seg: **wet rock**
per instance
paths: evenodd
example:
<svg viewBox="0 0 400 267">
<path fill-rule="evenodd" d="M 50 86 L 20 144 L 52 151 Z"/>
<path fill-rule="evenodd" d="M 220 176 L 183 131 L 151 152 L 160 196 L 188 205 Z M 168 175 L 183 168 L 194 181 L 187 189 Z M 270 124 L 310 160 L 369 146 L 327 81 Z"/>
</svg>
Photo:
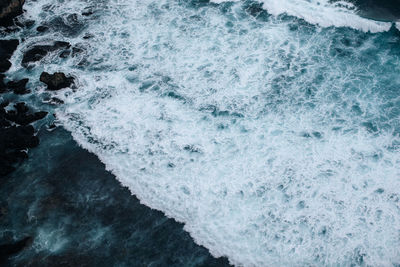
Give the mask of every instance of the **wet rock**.
<svg viewBox="0 0 400 267">
<path fill-rule="evenodd" d="M 71 52 L 70 50 L 65 50 L 61 52 L 59 56 L 61 58 L 65 58 L 70 57 L 68 56 L 72 53 Z"/>
<path fill-rule="evenodd" d="M 30 237 L 26 237 L 18 241 L 11 243 L 0 245 L 0 263 L 4 263 L 9 257 L 16 254 L 20 252 L 27 247 L 32 244 L 34 238 Z"/>
<path fill-rule="evenodd" d="M 54 97 L 50 99 L 50 104 L 51 104 L 55 105 L 64 104 L 64 101 L 58 98 Z"/>
<path fill-rule="evenodd" d="M 6 91 L 6 86 L 4 82 L 5 75 L 4 74 L 0 74 L 0 93 L 2 93 Z"/>
<path fill-rule="evenodd" d="M 11 62 L 7 60 L 3 60 L 1 61 L 0 62 L 0 72 L 6 72 L 11 66 Z"/>
<path fill-rule="evenodd" d="M 95 36 L 93 34 L 87 33 L 82 37 L 82 38 L 86 40 L 89 39 L 91 39 Z"/>
<path fill-rule="evenodd" d="M 31 114 L 29 112 L 28 114 L 29 108 L 24 104 L 26 103 L 18 103 L 14 105 L 14 106 L 16 110 L 11 110 L 7 112 L 4 114 L 4 118 L 10 121 L 20 125 L 27 125 L 31 123 L 44 118 L 48 113 L 44 111 L 35 112 Z"/>
<path fill-rule="evenodd" d="M 46 26 L 40 25 L 42 26 L 38 26 L 36 29 L 37 31 L 43 33 L 41 32 L 46 32 L 50 29 Z"/>
<path fill-rule="evenodd" d="M 39 140 L 37 136 L 35 136 L 35 130 L 29 123 L 42 119 L 48 114 L 43 111 L 31 113 L 30 114 L 28 106 L 22 102 L 14 104 L 14 110 L 6 110 L 5 108 L 10 105 L 8 101 L 5 101 L 0 104 L 0 177 L 6 176 L 15 170 L 14 165 L 27 158 L 27 149 L 35 147 L 39 144 Z"/>
<path fill-rule="evenodd" d="M 65 49 L 70 47 L 70 45 L 68 42 L 58 41 L 56 42 L 55 42 L 51 45 L 40 45 L 34 46 L 25 52 L 22 61 L 22 66 L 27 67 L 29 63 L 35 62 L 40 60 L 45 57 L 48 53 L 53 52 L 60 49 Z"/>
<path fill-rule="evenodd" d="M 16 39 L 12 39 L 10 40 L 0 40 L 0 59 L 10 59 L 10 58 L 16 49 L 19 44 L 19 41 Z"/>
<path fill-rule="evenodd" d="M 72 50 L 72 57 L 75 57 L 76 55 L 84 52 L 84 49 L 79 47 L 73 47 Z"/>
<path fill-rule="evenodd" d="M 67 77 L 64 73 L 59 72 L 53 73 L 55 74 L 50 74 L 46 72 L 43 72 L 40 77 L 40 81 L 46 84 L 48 88 L 48 90 L 58 90 L 63 88 L 70 87 L 74 81 L 75 80 L 71 77 Z"/>
<path fill-rule="evenodd" d="M 23 150 L 29 148 L 33 148 L 39 145 L 39 141 L 38 137 L 34 135 L 34 128 L 30 124 L 26 126 L 12 126 L 1 131 L 0 132 L 0 137 L 2 141 L 0 143 L 0 151 L 6 151 L 6 149 L 12 149 Z"/>
<path fill-rule="evenodd" d="M 5 118 L 10 121 L 14 122 L 20 125 L 27 125 L 31 123 L 44 118 L 47 114 L 47 112 L 42 111 L 31 114 L 20 113 L 13 111 L 8 111 L 10 112 L 6 113 Z"/>
<path fill-rule="evenodd" d="M 31 28 L 35 23 L 35 21 L 33 20 L 24 20 L 20 21 L 18 20 L 14 23 L 18 26 L 22 28 Z"/>
<path fill-rule="evenodd" d="M 18 81 L 11 81 L 7 83 L 7 87 L 12 90 L 13 90 L 15 94 L 25 94 L 30 92 L 30 91 L 26 89 L 26 84 L 28 83 L 29 79 L 25 78 Z"/>
<path fill-rule="evenodd" d="M 86 10 L 81 13 L 82 16 L 89 16 L 95 13 L 91 10 L 89 9 Z"/>
<path fill-rule="evenodd" d="M 23 13 L 23 9 L 22 8 L 25 1 L 26 0 L 3 0 L 1 1 L 0 2 L 0 26 L 9 26 L 13 24 L 13 19 L 17 16 L 22 14 Z"/>
</svg>

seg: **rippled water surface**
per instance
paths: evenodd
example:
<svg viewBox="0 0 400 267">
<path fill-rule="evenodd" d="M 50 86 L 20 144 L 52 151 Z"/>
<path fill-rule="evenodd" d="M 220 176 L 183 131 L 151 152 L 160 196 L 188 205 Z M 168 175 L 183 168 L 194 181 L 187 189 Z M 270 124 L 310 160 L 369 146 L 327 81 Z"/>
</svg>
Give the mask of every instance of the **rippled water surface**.
<svg viewBox="0 0 400 267">
<path fill-rule="evenodd" d="M 400 263 L 400 137 L 400 34 L 393 21 L 377 21 L 359 16 L 357 5 L 344 2 L 288 0 L 282 1 L 205 1 L 153 0 L 67 1 L 42 0 L 26 2 L 26 17 L 51 25 L 50 32 L 38 34 L 32 29 L 21 33 L 30 38 L 20 46 L 13 62 L 20 62 L 23 51 L 33 44 L 54 40 L 66 40 L 81 50 L 65 60 L 54 53 L 47 57 L 34 70 L 22 70 L 17 63 L 13 67 L 14 75 L 28 74 L 36 78 L 41 70 L 69 72 L 78 79 L 78 89 L 60 91 L 57 96 L 66 102 L 56 110 L 58 119 L 80 145 L 97 155 L 115 177 L 145 204 L 184 224 L 184 228 L 198 244 L 205 246 L 215 256 L 225 256 L 234 264 L 248 266 L 297 265 L 395 265 Z M 36 93 L 43 94 L 43 85 L 37 85 Z M 92 14 L 87 16 L 80 15 L 89 10 Z"/>
</svg>

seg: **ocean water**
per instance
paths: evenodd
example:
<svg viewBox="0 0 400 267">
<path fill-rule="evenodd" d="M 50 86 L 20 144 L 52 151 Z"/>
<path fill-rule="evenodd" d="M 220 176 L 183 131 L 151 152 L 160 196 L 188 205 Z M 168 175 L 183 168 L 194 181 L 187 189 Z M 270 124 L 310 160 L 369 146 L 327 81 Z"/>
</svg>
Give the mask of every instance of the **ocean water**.
<svg viewBox="0 0 400 267">
<path fill-rule="evenodd" d="M 34 237 L 32 245 L 13 257 L 7 262 L 1 262 L 0 266 L 164 266 L 229 266 L 227 260 L 222 258 L 218 259 L 213 258 L 204 247 L 197 246 L 186 232 L 182 231 L 182 226 L 171 219 L 166 218 L 161 212 L 145 207 L 109 173 L 104 170 L 104 165 L 93 155 L 79 147 L 68 132 L 60 127 L 50 132 L 42 127 L 38 134 L 42 144 L 30 152 L 30 158 L 26 161 L 8 178 L 0 181 L 0 237 L 3 243 L 29 236 Z M 51 121 L 41 121 L 44 126 Z"/>
<path fill-rule="evenodd" d="M 400 262 L 400 33 L 396 15 L 379 20 L 360 3 L 339 1 L 267 0 L 261 1 L 149 0 L 69 1 L 43 0 L 26 2 L 25 18 L 48 24 L 51 30 L 41 35 L 30 29 L 14 34 L 26 38 L 14 56 L 11 72 L 14 76 L 30 75 L 36 95 L 46 98 L 48 94 L 37 80 L 41 71 L 63 71 L 76 77 L 77 89 L 60 91 L 53 94 L 66 102 L 54 110 L 59 122 L 82 147 L 95 154 L 126 188 L 144 204 L 181 223 L 196 243 L 206 247 L 214 257 L 226 256 L 236 266 L 292 266 L 335 265 L 398 266 Z M 66 40 L 80 50 L 66 60 L 52 53 L 32 69 L 22 69 L 19 64 L 24 51 L 33 44 L 45 43 L 50 40 Z M 80 15 L 89 9 L 93 14 L 89 16 Z"/>
</svg>

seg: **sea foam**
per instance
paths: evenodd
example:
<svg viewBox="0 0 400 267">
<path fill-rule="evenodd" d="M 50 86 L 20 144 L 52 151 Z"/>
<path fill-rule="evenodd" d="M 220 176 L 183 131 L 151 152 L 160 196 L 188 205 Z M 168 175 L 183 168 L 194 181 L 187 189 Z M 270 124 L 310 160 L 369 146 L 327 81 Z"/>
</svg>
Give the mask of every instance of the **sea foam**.
<svg viewBox="0 0 400 267">
<path fill-rule="evenodd" d="M 399 95 L 400 52 L 393 46 L 387 46 L 382 36 L 369 34 L 350 29 L 320 28 L 289 18 L 270 17 L 258 20 L 240 1 L 221 9 L 213 5 L 199 6 L 186 1 L 158 0 L 130 1 L 118 0 L 108 2 L 105 9 L 88 24 L 87 30 L 94 38 L 82 42 L 82 35 L 71 39 L 72 44 L 85 45 L 86 55 L 65 60 L 55 59 L 48 61 L 47 71 L 63 70 L 77 76 L 78 88 L 74 92 L 67 90 L 56 93 L 66 104 L 57 109 L 57 117 L 83 147 L 96 154 L 116 176 L 118 180 L 144 203 L 183 223 L 196 242 L 208 248 L 214 256 L 227 256 L 232 263 L 241 266 L 310 265 L 393 265 L 400 262 L 399 246 L 400 212 Z M 63 14 L 63 5 L 53 4 L 52 14 Z M 79 1 L 74 1 L 74 12 L 81 13 Z M 282 1 L 288 8 L 296 1 Z M 373 30 L 372 24 L 364 30 Z"/>
<path fill-rule="evenodd" d="M 352 4 L 345 1 L 338 1 L 334 2 L 327 0 L 262 0 L 263 6 L 270 14 L 277 16 L 283 14 L 285 14 L 303 19 L 309 23 L 321 26 L 322 27 L 349 27 L 355 29 L 373 33 L 386 31 L 390 29 L 392 23 L 376 21 L 361 17 L 357 13 L 357 8 Z M 212 0 L 212 2 L 218 3 L 227 2 L 223 0 Z"/>
</svg>

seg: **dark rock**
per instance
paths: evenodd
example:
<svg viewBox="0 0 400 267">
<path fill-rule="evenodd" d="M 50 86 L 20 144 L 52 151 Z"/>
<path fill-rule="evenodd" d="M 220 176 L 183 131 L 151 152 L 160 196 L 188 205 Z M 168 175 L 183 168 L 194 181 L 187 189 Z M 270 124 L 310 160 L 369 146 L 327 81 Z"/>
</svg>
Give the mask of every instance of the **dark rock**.
<svg viewBox="0 0 400 267">
<path fill-rule="evenodd" d="M 30 92 L 30 91 L 26 89 L 26 84 L 28 83 L 29 79 L 26 78 L 18 81 L 11 81 L 7 83 L 7 86 L 8 88 L 13 90 L 15 94 L 25 94 Z"/>
<path fill-rule="evenodd" d="M 56 105 L 60 104 L 64 104 L 64 101 L 58 98 L 54 97 L 50 99 L 50 104 Z"/>
<path fill-rule="evenodd" d="M 4 118 L 20 125 L 27 125 L 31 123 L 44 118 L 47 114 L 47 112 L 43 111 L 37 112 L 30 114 L 28 114 L 29 108 L 24 104 L 26 103 L 17 103 L 17 104 L 13 106 L 16 108 L 16 111 L 11 110 L 4 114 Z"/>
<path fill-rule="evenodd" d="M 68 56 L 72 53 L 71 52 L 70 50 L 65 50 L 61 52 L 59 56 L 61 58 L 65 58 L 70 57 Z"/>
<path fill-rule="evenodd" d="M 38 45 L 31 48 L 25 52 L 22 61 L 22 66 L 26 67 L 29 63 L 38 61 L 45 57 L 48 53 L 61 49 L 65 49 L 70 47 L 70 45 L 68 42 L 58 41 L 53 43 L 53 45 Z"/>
<path fill-rule="evenodd" d="M 9 26 L 13 24 L 13 19 L 17 16 L 22 14 L 23 12 L 22 7 L 25 1 L 26 0 L 1 0 L 0 3 L 0 26 Z"/>
<path fill-rule="evenodd" d="M 75 57 L 76 55 L 81 53 L 84 52 L 84 49 L 79 47 L 73 47 L 72 50 L 72 57 Z"/>
<path fill-rule="evenodd" d="M 1 60 L 0 63 L 0 72 L 6 72 L 11 66 L 11 62 L 7 60 Z"/>
<path fill-rule="evenodd" d="M 9 257 L 16 254 L 20 252 L 27 247 L 32 244 L 33 240 L 33 238 L 31 237 L 27 237 L 15 242 L 7 244 L 0 245 L 0 263 L 4 263 Z"/>
<path fill-rule="evenodd" d="M 3 80 L 5 77 L 5 75 L 0 73 L 0 93 L 5 93 L 3 92 L 7 91 L 6 85 L 5 84 Z"/>
<path fill-rule="evenodd" d="M 49 30 L 50 29 L 46 26 L 40 25 L 42 26 L 39 26 L 35 29 L 39 32 L 45 32 Z"/>
<path fill-rule="evenodd" d="M 31 28 L 35 23 L 35 21 L 34 20 L 30 20 L 18 21 L 18 19 L 15 23 L 15 25 L 16 25 L 22 28 Z"/>
<path fill-rule="evenodd" d="M 26 113 L 30 110 L 29 109 L 24 102 L 20 102 L 14 105 L 14 106 L 18 113 Z"/>
<path fill-rule="evenodd" d="M 34 135 L 34 128 L 30 124 L 26 126 L 12 126 L 8 128 L 2 129 L 0 132 L 0 151 L 5 151 L 8 149 L 14 149 L 21 150 L 29 148 L 34 148 L 39 144 L 39 140 L 37 136 Z"/>
<path fill-rule="evenodd" d="M 75 80 L 71 77 L 66 77 L 64 73 L 59 72 L 53 73 L 55 74 L 50 74 L 46 72 L 43 72 L 40 77 L 40 81 L 44 83 L 48 86 L 48 90 L 57 90 L 71 86 L 71 85 L 74 81 Z"/>
<path fill-rule="evenodd" d="M 16 39 L 13 39 L 9 40 L 0 40 L 0 60 L 6 60 L 10 59 L 12 55 L 16 49 L 19 44 L 19 41 Z"/>
<path fill-rule="evenodd" d="M 83 12 L 80 14 L 83 16 L 89 16 L 93 14 L 93 11 L 89 10 L 87 10 Z"/>
<path fill-rule="evenodd" d="M 89 33 L 86 33 L 82 38 L 86 40 L 89 39 L 93 38 L 95 36 Z"/>
</svg>

